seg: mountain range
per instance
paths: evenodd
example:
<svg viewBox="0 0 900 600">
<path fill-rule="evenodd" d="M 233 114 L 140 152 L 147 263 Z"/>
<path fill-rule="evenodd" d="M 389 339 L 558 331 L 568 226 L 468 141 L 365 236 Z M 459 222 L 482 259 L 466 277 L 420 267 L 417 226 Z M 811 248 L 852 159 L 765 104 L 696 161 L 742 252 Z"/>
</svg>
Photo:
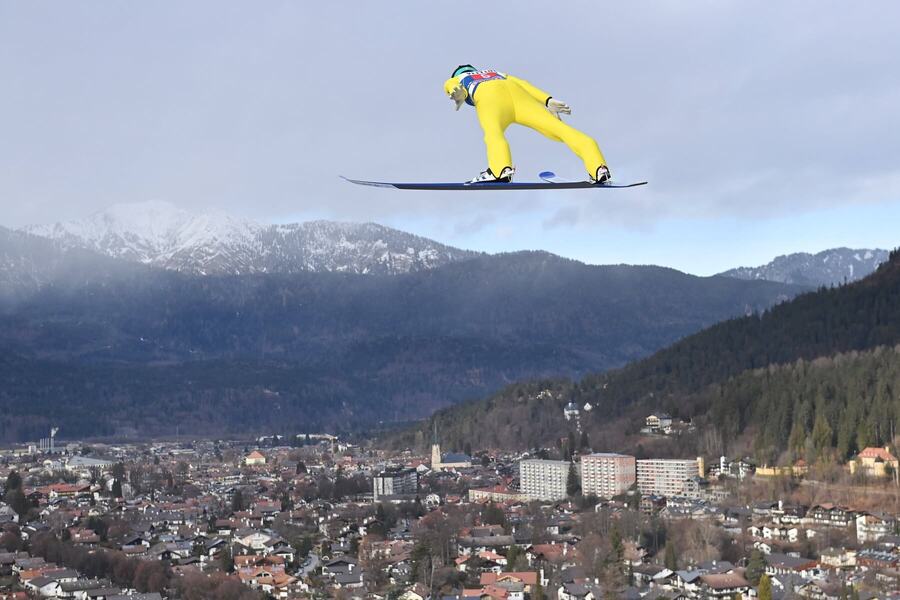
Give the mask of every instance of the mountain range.
<svg viewBox="0 0 900 600">
<path fill-rule="evenodd" d="M 823 251 L 815 254 L 801 253 L 779 256 L 768 264 L 756 267 L 740 267 L 728 270 L 719 275 L 748 280 L 764 280 L 817 287 L 838 285 L 855 281 L 863 278 L 874 272 L 877 267 L 888 259 L 889 251 L 880 249 L 862 249 L 836 248 Z"/>
<path fill-rule="evenodd" d="M 420 418 L 454 402 L 485 395 L 513 381 L 538 377 L 580 375 L 623 365 L 722 319 L 761 311 L 808 289 L 801 286 L 717 277 L 697 277 L 660 267 L 592 266 L 541 252 L 481 255 L 407 273 L 383 274 L 339 271 L 200 276 L 102 255 L 37 236 L 0 230 L 0 276 L 16 288 L 0 305 L 0 382 L 0 439 L 34 439 L 55 419 L 73 436 L 138 434 L 167 435 L 178 429 L 198 435 L 220 435 L 230 432 L 368 428 L 374 423 Z"/>
<path fill-rule="evenodd" d="M 163 201 L 116 205 L 81 220 L 26 227 L 23 232 L 55 241 L 61 248 L 89 250 L 110 257 L 197 275 L 237 275 L 261 273 L 329 272 L 333 271 L 368 274 L 398 274 L 433 268 L 456 261 L 475 257 L 478 253 L 445 246 L 434 241 L 373 223 L 345 223 L 322 221 L 276 225 L 267 225 L 217 212 L 193 214 Z"/>
<path fill-rule="evenodd" d="M 196 275 L 237 275 L 261 273 L 338 272 L 384 275 L 414 272 L 476 257 L 479 253 L 452 247 L 418 236 L 373 223 L 347 223 L 328 221 L 268 225 L 219 212 L 191 213 L 164 201 L 114 205 L 80 220 L 25 227 L 22 232 L 54 241 L 62 249 L 88 250 L 109 257 Z M 778 257 L 769 263 L 756 267 L 740 267 L 721 272 L 721 276 L 750 280 L 763 280 L 814 287 L 836 285 L 855 281 L 869 274 L 889 256 L 887 250 L 836 248 L 814 254 L 798 253 Z"/>
<path fill-rule="evenodd" d="M 116 206 L 81 221 L 11 231 L 0 227 L 0 394 L 0 439 L 31 439 L 44 435 L 51 418 L 64 421 L 69 435 L 135 435 L 168 435 L 176 427 L 200 436 L 252 431 L 349 430 L 427 416 L 437 409 L 491 393 L 514 381 L 546 377 L 577 378 L 629 364 L 717 322 L 765 311 L 808 290 L 812 286 L 732 277 L 696 277 L 658 266 L 592 266 L 539 251 L 489 255 L 458 249 L 379 225 L 323 222 L 266 226 L 224 215 L 193 215 L 161 203 Z"/>
</svg>

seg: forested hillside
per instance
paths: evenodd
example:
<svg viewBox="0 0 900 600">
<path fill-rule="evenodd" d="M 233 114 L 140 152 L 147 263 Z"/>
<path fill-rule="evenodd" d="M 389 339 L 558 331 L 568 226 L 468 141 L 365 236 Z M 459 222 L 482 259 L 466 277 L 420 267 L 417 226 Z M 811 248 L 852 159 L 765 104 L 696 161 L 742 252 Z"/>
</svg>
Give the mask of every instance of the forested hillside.
<svg viewBox="0 0 900 600">
<path fill-rule="evenodd" d="M 810 461 L 833 454 L 842 461 L 868 446 L 881 446 L 891 442 L 900 414 L 900 346 L 855 352 L 809 361 L 801 360 L 787 366 L 776 366 L 746 372 L 698 396 L 695 409 L 699 411 L 710 409 L 710 421 L 722 432 L 724 439 L 730 439 L 750 426 L 755 429 L 755 452 L 758 459 L 770 463 L 775 462 L 782 451 L 788 450 L 792 458 L 804 458 Z"/>
<path fill-rule="evenodd" d="M 594 409 L 583 413 L 582 423 L 600 448 L 599 431 L 614 418 L 640 415 L 646 410 L 663 410 L 685 418 L 699 418 L 727 442 L 751 427 L 759 431 L 755 443 L 760 458 L 772 460 L 784 450 L 807 451 L 810 444 L 817 454 L 833 447 L 844 458 L 861 446 L 886 442 L 900 416 L 900 382 L 897 378 L 898 359 L 895 350 L 864 351 L 900 343 L 900 251 L 868 278 L 847 286 L 818 290 L 756 315 L 720 323 L 621 369 L 590 375 L 577 382 L 559 381 L 512 385 L 486 400 L 448 409 L 436 415 L 442 435 L 452 445 L 528 447 L 552 443 L 572 427 L 563 420 L 562 407 L 571 400 L 581 407 L 588 403 Z M 397 443 L 414 443 L 417 438 L 408 435 L 397 437 Z M 430 423 L 421 429 L 418 440 L 432 427 Z"/>
<path fill-rule="evenodd" d="M 592 371 L 621 366 L 721 319 L 768 307 L 805 289 L 771 282 L 750 282 L 721 277 L 702 278 L 659 267 L 591 266 L 540 252 L 475 257 L 426 271 L 390 276 L 320 273 L 196 277 L 103 258 L 95 267 L 43 273 L 19 295 L 0 303 L 0 411 L 8 424 L 0 432 L 8 440 L 34 439 L 45 434 L 52 420 L 66 421 L 67 435 L 166 434 L 215 434 L 236 430 L 272 433 L 322 429 L 343 431 L 423 417 L 454 402 L 486 395 L 514 381 L 549 376 L 578 377 Z"/>
</svg>

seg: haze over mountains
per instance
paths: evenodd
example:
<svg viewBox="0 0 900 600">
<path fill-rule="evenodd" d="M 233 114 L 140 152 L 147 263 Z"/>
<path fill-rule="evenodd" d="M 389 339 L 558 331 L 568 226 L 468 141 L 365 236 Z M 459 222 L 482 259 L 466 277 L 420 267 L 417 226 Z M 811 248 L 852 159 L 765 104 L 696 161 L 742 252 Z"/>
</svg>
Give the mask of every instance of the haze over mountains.
<svg viewBox="0 0 900 600">
<path fill-rule="evenodd" d="M 355 268 L 338 260 L 330 263 L 332 270 L 221 275 L 156 268 L 151 253 L 114 259 L 71 243 L 71 227 L 50 240 L 20 232 L 0 231 L 0 275 L 7 293 L 0 314 L 0 344 L 3 348 L 0 437 L 26 440 L 41 434 L 51 418 L 64 419 L 70 435 L 109 435 L 135 433 L 166 435 L 175 427 L 201 435 L 231 431 L 369 427 L 374 422 L 424 417 L 442 406 L 488 393 L 513 381 L 536 377 L 580 375 L 625 364 L 717 321 L 764 309 L 806 290 L 803 286 L 715 277 L 700 278 L 661 267 L 591 266 L 541 252 L 460 256 L 451 249 L 439 255 L 445 264 L 414 262 L 408 272 Z M 393 238 L 416 242 L 412 254 L 435 246 L 430 241 L 384 228 Z M 120 249 L 141 250 L 130 232 L 119 230 Z M 377 242 L 354 245 L 353 259 L 381 244 Z M 104 231 L 88 230 L 85 239 L 114 239 Z M 153 231 L 156 239 L 168 239 L 168 227 Z"/>
<path fill-rule="evenodd" d="M 717 322 L 765 310 L 808 290 L 811 286 L 733 277 L 697 277 L 656 266 L 592 266 L 539 251 L 489 255 L 458 249 L 380 225 L 321 222 L 285 225 L 263 225 L 222 215 L 192 215 L 161 203 L 118 206 L 77 222 L 27 228 L 29 232 L 0 229 L 0 345 L 5 349 L 0 365 L 1 439 L 28 439 L 44 433 L 50 415 L 66 420 L 70 435 L 132 435 L 138 422 L 146 435 L 167 435 L 176 425 L 199 435 L 241 430 L 349 429 L 426 416 L 440 407 L 485 395 L 515 381 L 546 377 L 578 377 L 633 362 Z M 858 259 L 835 255 L 856 265 L 855 275 L 876 258 L 862 251 Z"/>
<path fill-rule="evenodd" d="M 237 275 L 259 273 L 342 272 L 370 274 L 397 274 L 435 268 L 453 262 L 477 257 L 479 253 L 448 246 L 429 239 L 373 223 L 351 223 L 324 221 L 272 225 L 239 218 L 221 212 L 191 213 L 164 201 L 115 205 L 80 220 L 24 227 L 23 232 L 52 240 L 61 248 L 89 250 L 110 257 L 197 275 Z M 889 256 L 887 250 L 836 248 L 814 254 L 798 253 L 777 257 L 770 263 L 756 267 L 737 267 L 719 275 L 748 280 L 764 280 L 814 287 L 852 282 L 869 274 Z"/>
<path fill-rule="evenodd" d="M 177 271 L 201 275 L 237 275 L 259 273 L 285 273 L 334 271 L 371 274 L 397 274 L 433 268 L 452 262 L 474 257 L 479 253 L 452 248 L 424 238 L 372 223 L 345 223 L 322 221 L 277 225 L 266 225 L 220 213 L 191 214 L 163 201 L 116 205 L 78 221 L 28 227 L 23 231 L 56 241 L 63 249 L 76 248 L 91 250 L 107 256 Z"/>
</svg>

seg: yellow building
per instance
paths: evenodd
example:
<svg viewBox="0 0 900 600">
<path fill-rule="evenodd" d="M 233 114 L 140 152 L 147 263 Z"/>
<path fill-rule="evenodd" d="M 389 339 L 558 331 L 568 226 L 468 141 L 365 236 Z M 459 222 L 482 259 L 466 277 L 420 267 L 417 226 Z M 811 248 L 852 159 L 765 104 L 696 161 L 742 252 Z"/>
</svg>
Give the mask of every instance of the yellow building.
<svg viewBox="0 0 900 600">
<path fill-rule="evenodd" d="M 884 448 L 876 447 L 869 447 L 860 452 L 855 459 L 851 460 L 848 464 L 851 473 L 855 473 L 859 471 L 870 477 L 885 477 L 892 473 L 896 473 L 898 466 L 898 459 L 890 453 L 889 447 L 885 446 Z"/>
<path fill-rule="evenodd" d="M 468 495 L 470 502 L 493 502 L 497 503 L 508 502 L 528 502 L 527 495 L 509 490 L 501 486 L 496 486 L 492 488 L 470 489 Z"/>
<path fill-rule="evenodd" d="M 771 466 L 765 465 L 757 467 L 754 474 L 761 477 L 787 476 L 802 477 L 808 473 L 809 467 L 803 459 L 799 459 L 797 462 L 789 466 Z"/>
<path fill-rule="evenodd" d="M 245 457 L 244 460 L 245 465 L 249 466 L 260 465 L 266 465 L 266 458 L 263 454 L 258 451 L 254 450 Z"/>
</svg>

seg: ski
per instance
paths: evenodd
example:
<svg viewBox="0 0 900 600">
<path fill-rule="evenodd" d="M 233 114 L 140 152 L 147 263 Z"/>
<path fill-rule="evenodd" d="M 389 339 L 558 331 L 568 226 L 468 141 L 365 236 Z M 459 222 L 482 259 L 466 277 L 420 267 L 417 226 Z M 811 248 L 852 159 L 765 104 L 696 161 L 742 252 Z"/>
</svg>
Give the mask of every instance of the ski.
<svg viewBox="0 0 900 600">
<path fill-rule="evenodd" d="M 546 171 L 538 175 L 543 181 L 527 182 L 495 183 L 491 182 L 471 183 L 455 183 L 451 182 L 439 183 L 410 183 L 370 181 L 353 179 L 341 176 L 345 180 L 353 184 L 365 186 L 406 190 L 443 191 L 491 191 L 557 189 L 618 188 L 627 188 L 646 185 L 646 181 L 625 184 L 613 183 L 595 184 L 589 181 L 571 181 L 556 177 L 554 173 Z"/>
</svg>

